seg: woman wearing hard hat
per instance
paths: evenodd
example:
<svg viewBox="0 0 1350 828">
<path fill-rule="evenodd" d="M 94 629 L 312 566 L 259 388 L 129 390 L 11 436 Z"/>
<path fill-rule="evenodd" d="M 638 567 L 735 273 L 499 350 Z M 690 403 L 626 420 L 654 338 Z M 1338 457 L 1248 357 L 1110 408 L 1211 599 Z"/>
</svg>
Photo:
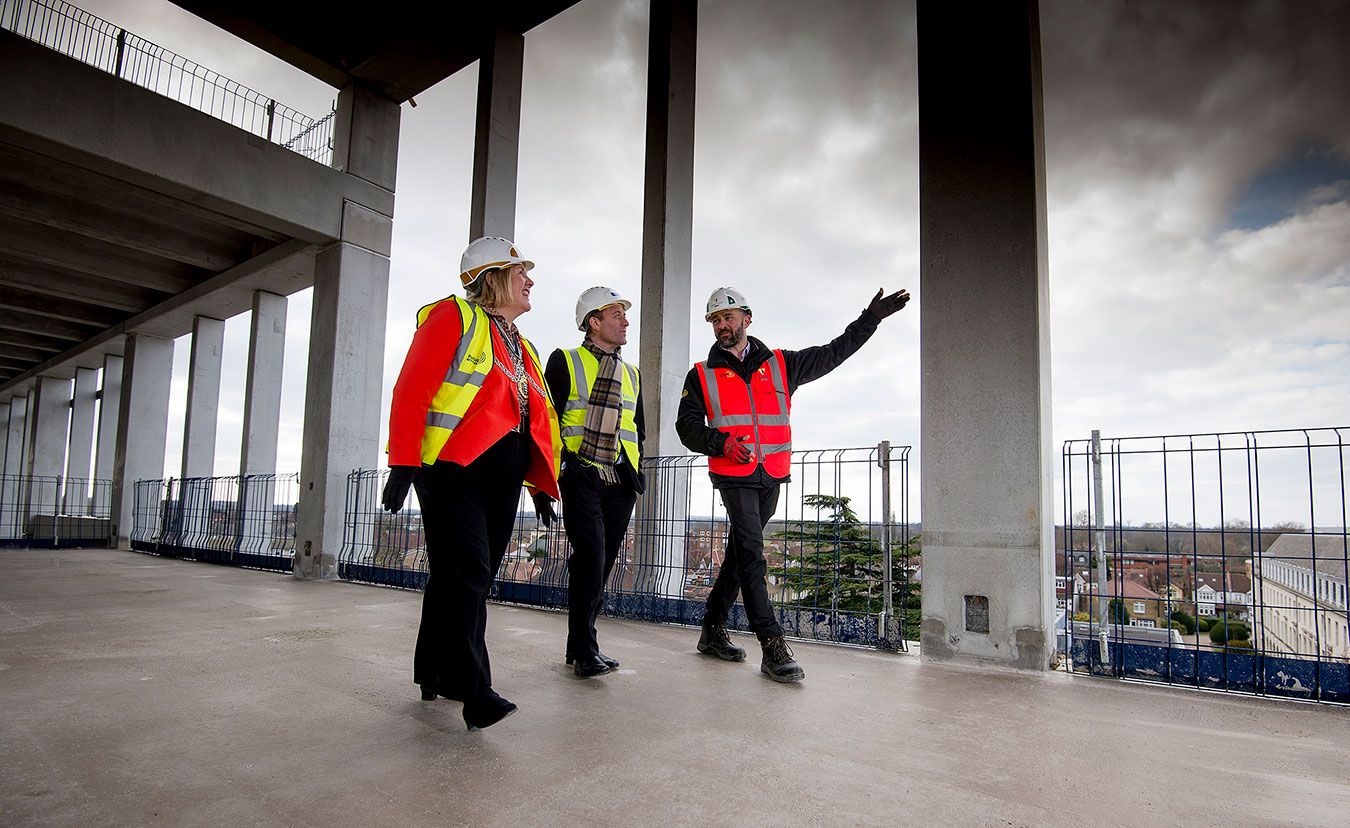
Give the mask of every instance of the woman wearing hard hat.
<svg viewBox="0 0 1350 828">
<path fill-rule="evenodd" d="M 470 731 L 491 726 L 518 709 L 494 691 L 485 640 L 486 598 L 510 540 L 522 483 L 558 498 L 557 478 L 562 447 L 557 416 L 547 392 L 538 353 L 516 328 L 515 321 L 530 309 L 532 262 L 522 257 L 510 240 L 491 237 L 473 240 L 462 256 L 460 277 L 467 298 L 452 296 L 419 309 L 415 334 L 393 392 L 390 417 L 389 461 L 391 472 L 381 500 L 385 509 L 398 512 L 411 485 L 417 491 L 425 533 L 428 573 L 414 661 L 414 679 L 428 702 L 440 696 L 464 702 L 463 717 Z"/>
</svg>

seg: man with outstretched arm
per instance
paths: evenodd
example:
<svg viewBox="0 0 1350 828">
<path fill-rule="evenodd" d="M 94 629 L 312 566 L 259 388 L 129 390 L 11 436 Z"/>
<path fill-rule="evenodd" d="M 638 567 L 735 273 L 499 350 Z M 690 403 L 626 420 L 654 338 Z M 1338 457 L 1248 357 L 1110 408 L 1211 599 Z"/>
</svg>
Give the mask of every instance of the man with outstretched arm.
<svg viewBox="0 0 1350 828">
<path fill-rule="evenodd" d="M 904 290 L 885 296 L 880 289 L 866 309 L 832 342 L 798 351 L 772 350 L 746 332 L 753 319 L 750 303 L 738 289 L 718 288 L 707 300 L 705 319 L 711 323 L 716 340 L 706 359 L 688 371 L 675 426 L 682 442 L 689 449 L 709 456 L 709 474 L 727 509 L 730 531 L 725 558 L 707 601 L 698 651 L 729 661 L 744 661 L 746 652 L 732 643 L 724 623 L 739 590 L 751 628 L 759 639 L 763 653 L 761 671 L 776 682 L 802 681 L 805 671 L 795 662 L 768 596 L 762 532 L 777 509 L 780 485 L 789 480 L 791 461 L 790 399 L 800 385 L 823 377 L 855 353 L 873 335 L 879 322 L 902 309 L 910 298 Z"/>
</svg>

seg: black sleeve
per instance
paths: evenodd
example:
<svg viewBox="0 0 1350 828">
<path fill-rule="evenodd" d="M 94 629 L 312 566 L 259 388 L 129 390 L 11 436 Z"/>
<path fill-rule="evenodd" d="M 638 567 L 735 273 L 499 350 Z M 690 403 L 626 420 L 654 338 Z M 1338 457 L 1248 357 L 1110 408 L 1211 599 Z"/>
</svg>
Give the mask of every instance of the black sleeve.
<svg viewBox="0 0 1350 828">
<path fill-rule="evenodd" d="M 876 331 L 879 320 L 865 309 L 861 315 L 847 326 L 843 333 L 827 344 L 809 347 L 799 351 L 783 351 L 784 359 L 788 374 L 789 394 L 794 393 L 800 385 L 816 380 L 828 374 L 860 349 Z"/>
<path fill-rule="evenodd" d="M 696 368 L 692 368 L 687 375 L 681 395 L 676 424 L 676 429 L 682 443 L 693 452 L 713 456 L 721 454 L 727 437 L 724 433 L 707 425 L 703 395 Z"/>
<path fill-rule="evenodd" d="M 639 454 L 643 453 L 642 449 L 646 437 L 644 406 L 641 384 L 639 380 L 636 402 L 635 421 L 637 433 L 637 440 L 639 448 Z"/>
<path fill-rule="evenodd" d="M 563 408 L 569 396 L 571 381 L 566 362 L 566 357 L 561 349 L 555 349 L 550 355 L 545 370 L 544 378 L 550 392 L 555 407 L 560 418 Z"/>
</svg>

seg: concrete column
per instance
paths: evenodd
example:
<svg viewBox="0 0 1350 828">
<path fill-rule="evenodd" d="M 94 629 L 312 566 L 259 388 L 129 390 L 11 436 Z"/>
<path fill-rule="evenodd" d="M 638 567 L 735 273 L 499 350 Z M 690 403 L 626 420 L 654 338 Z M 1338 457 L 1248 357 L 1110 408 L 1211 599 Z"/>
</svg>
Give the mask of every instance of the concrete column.
<svg viewBox="0 0 1350 828">
<path fill-rule="evenodd" d="M 309 354 L 294 573 L 301 578 L 336 578 L 345 517 L 347 476 L 356 468 L 375 468 L 379 463 L 382 373 L 393 217 L 350 201 L 344 206 L 342 239 L 316 254 Z M 344 146 L 382 155 L 378 165 L 355 157 L 348 162 L 363 169 L 378 167 L 384 171 L 378 185 L 394 190 L 399 114 L 398 105 L 369 96 L 348 95 L 346 89 L 339 97 L 339 117 L 345 102 L 358 98 L 365 103 L 345 121 L 353 134 L 343 139 Z"/>
<path fill-rule="evenodd" d="M 524 36 L 516 32 L 496 31 L 480 60 L 472 189 L 470 239 L 486 236 L 496 236 L 513 239 L 516 206 L 521 94 L 523 76 Z"/>
<path fill-rule="evenodd" d="M 222 364 L 223 342 L 225 323 L 218 319 L 198 316 L 194 318 L 190 357 L 181 467 L 181 478 L 203 478 L 213 476 Z"/>
<path fill-rule="evenodd" d="M 287 301 L 285 297 L 257 290 L 254 294 L 248 358 L 240 468 L 240 474 L 275 474 L 284 359 Z"/>
<path fill-rule="evenodd" d="M 973 15 L 967 5 L 921 1 L 918 5 L 921 267 L 921 478 L 924 563 L 921 651 L 926 659 L 977 659 L 1037 670 L 1047 670 L 1053 653 L 1053 534 L 1048 311 L 1039 21 L 1036 0 L 986 5 Z"/>
<path fill-rule="evenodd" d="M 243 523 L 241 546 L 242 551 L 263 552 L 270 550 L 272 543 L 271 533 L 284 359 L 287 301 L 285 297 L 257 290 L 253 297 L 240 467 L 241 481 L 240 494 Z"/>
<path fill-rule="evenodd" d="M 100 480 L 111 480 L 114 472 L 115 453 L 119 419 L 122 375 L 123 371 L 123 357 L 108 354 L 104 359 L 99 411 L 98 440 L 95 452 L 94 477 Z"/>
<path fill-rule="evenodd" d="M 64 511 L 71 514 L 83 514 L 88 510 L 89 482 L 95 434 L 95 413 L 98 391 L 98 369 L 76 368 L 70 418 L 69 446 L 65 474 L 67 480 L 65 495 Z"/>
<path fill-rule="evenodd" d="M 8 428 L 11 411 L 11 401 L 6 401 L 0 404 L 0 425 L 4 426 L 6 430 L 0 434 L 0 476 L 3 476 L 7 467 L 7 460 L 9 452 L 9 435 Z"/>
<path fill-rule="evenodd" d="M 36 380 L 32 414 L 29 420 L 31 450 L 28 455 L 27 475 L 53 478 L 64 476 L 72 397 L 72 383 L 69 379 L 41 377 Z"/>
<path fill-rule="evenodd" d="M 127 337 L 124 356 L 113 475 L 112 515 L 116 524 L 119 544 L 125 547 L 132 530 L 136 480 L 163 478 L 168 422 L 168 412 L 173 364 L 174 341 L 142 334 L 132 334 Z"/>
<path fill-rule="evenodd" d="M 691 362 L 688 318 L 691 306 L 691 283 L 697 11 L 697 0 L 654 0 L 651 9 L 648 77 L 642 274 L 640 359 L 647 430 L 644 452 L 647 456 L 685 454 L 674 428 L 680 392 Z M 638 526 L 643 528 L 635 554 L 641 589 L 674 597 L 683 593 L 683 543 L 651 521 L 682 520 L 687 509 L 687 491 L 682 481 L 671 479 L 649 488 L 637 507 Z"/>
<path fill-rule="evenodd" d="M 55 515 L 59 509 L 61 488 L 57 479 L 64 475 L 71 413 L 72 383 L 70 379 L 41 377 L 36 380 L 28 424 L 29 432 L 26 476 L 30 477 L 25 500 L 25 515 L 30 519 L 36 515 Z"/>
<path fill-rule="evenodd" d="M 26 418 L 28 399 L 26 395 L 12 398 L 5 406 L 5 446 L 3 466 L 0 466 L 0 540 L 14 539 L 22 536 L 22 525 L 19 499 L 22 491 L 19 477 L 23 472 L 26 441 Z"/>
</svg>

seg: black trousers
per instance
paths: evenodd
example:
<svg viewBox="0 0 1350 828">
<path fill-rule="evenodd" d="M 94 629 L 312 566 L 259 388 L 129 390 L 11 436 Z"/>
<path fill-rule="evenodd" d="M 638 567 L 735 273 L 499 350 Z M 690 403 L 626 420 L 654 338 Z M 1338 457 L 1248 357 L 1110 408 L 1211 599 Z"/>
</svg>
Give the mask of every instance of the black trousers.
<svg viewBox="0 0 1350 828">
<path fill-rule="evenodd" d="M 502 561 L 514 527 L 521 487 L 529 462 L 528 436 L 512 431 L 467 467 L 443 461 L 422 468 L 415 485 L 421 502 L 429 569 L 414 659 L 414 682 L 465 702 L 482 698 L 491 688 L 491 667 L 485 641 L 487 595 Z"/>
<path fill-rule="evenodd" d="M 613 568 L 630 521 L 638 493 L 626 481 L 606 486 L 600 479 L 597 470 L 574 460 L 567 464 L 559 482 L 562 499 L 564 527 L 572 550 L 567 562 L 569 582 L 569 620 L 566 656 L 580 659 L 594 657 L 599 651 L 595 622 L 600 610 L 604 587 Z"/>
<path fill-rule="evenodd" d="M 715 623 L 724 623 L 739 590 L 750 626 L 761 640 L 783 635 L 783 630 L 769 599 L 766 581 L 767 567 L 763 551 L 763 531 L 776 509 L 780 486 L 775 484 L 766 488 L 739 487 L 721 488 L 719 492 L 729 517 L 730 531 L 724 561 L 706 602 L 705 619 Z"/>
</svg>

